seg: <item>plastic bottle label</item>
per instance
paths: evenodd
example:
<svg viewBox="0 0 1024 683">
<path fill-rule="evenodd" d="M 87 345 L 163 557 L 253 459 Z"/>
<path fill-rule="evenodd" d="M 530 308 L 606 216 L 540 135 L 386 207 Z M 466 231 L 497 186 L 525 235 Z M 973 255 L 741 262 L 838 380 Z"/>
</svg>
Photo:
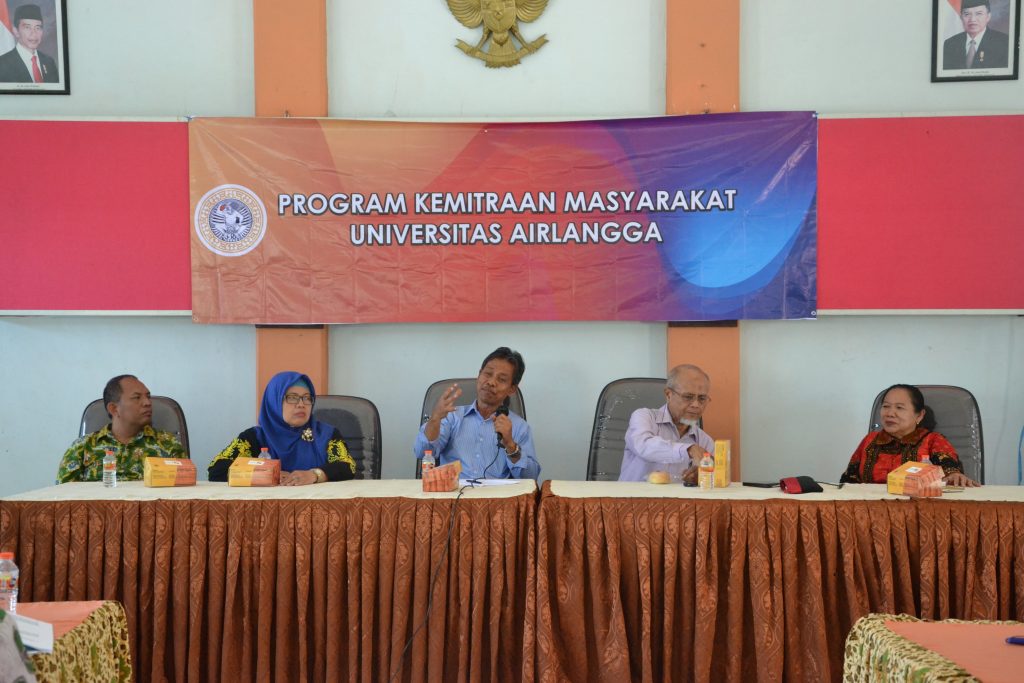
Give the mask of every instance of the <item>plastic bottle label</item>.
<svg viewBox="0 0 1024 683">
<path fill-rule="evenodd" d="M 103 465 L 103 469 L 105 472 L 116 471 L 116 461 L 104 461 Z"/>
</svg>

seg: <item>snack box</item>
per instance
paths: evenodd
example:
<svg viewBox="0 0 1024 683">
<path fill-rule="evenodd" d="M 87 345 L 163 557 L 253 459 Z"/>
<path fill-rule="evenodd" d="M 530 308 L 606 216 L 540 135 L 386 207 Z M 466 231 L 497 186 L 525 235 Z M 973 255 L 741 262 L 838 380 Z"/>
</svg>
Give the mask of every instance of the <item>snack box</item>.
<svg viewBox="0 0 1024 683">
<path fill-rule="evenodd" d="M 280 460 L 276 459 L 246 458 L 236 458 L 229 467 L 228 476 L 228 486 L 245 486 L 249 487 L 266 486 L 276 486 L 280 484 L 281 468 Z"/>
<path fill-rule="evenodd" d="M 731 440 L 715 440 L 714 445 L 715 481 L 714 488 L 724 488 L 729 486 L 731 482 Z"/>
<path fill-rule="evenodd" d="M 425 472 L 422 476 L 422 490 L 425 492 L 448 492 L 458 490 L 459 476 L 462 468 L 461 461 L 456 461 L 441 466 L 437 466 Z"/>
<path fill-rule="evenodd" d="M 937 497 L 942 495 L 943 471 L 941 467 L 928 463 L 914 461 L 905 463 L 888 474 L 887 481 L 887 489 L 889 494 L 904 495 L 915 497 Z"/>
<path fill-rule="evenodd" d="M 168 487 L 195 486 L 197 478 L 197 471 L 193 462 L 186 458 L 177 459 L 154 457 L 146 457 L 144 461 L 144 487 Z"/>
</svg>

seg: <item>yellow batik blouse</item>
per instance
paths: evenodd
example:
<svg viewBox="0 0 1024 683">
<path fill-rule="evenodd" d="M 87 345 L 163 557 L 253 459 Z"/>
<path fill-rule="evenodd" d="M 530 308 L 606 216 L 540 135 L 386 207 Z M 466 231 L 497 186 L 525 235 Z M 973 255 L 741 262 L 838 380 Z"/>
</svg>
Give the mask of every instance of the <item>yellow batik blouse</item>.
<svg viewBox="0 0 1024 683">
<path fill-rule="evenodd" d="M 253 427 L 239 434 L 234 440 L 213 459 L 208 467 L 208 481 L 227 481 L 229 467 L 236 458 L 259 457 L 261 448 L 268 445 L 260 441 L 257 428 Z M 329 481 L 336 481 L 353 479 L 356 471 L 356 464 L 344 443 L 339 431 L 335 429 L 327 445 L 326 453 L 322 454 L 322 463 L 315 465 L 323 470 Z"/>
</svg>

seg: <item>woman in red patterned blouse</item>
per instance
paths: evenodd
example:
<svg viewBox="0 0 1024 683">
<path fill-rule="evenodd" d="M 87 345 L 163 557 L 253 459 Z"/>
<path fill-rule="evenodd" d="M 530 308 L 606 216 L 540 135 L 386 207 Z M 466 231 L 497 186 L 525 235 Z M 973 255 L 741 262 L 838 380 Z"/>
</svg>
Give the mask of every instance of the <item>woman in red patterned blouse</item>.
<svg viewBox="0 0 1024 683">
<path fill-rule="evenodd" d="M 980 485 L 966 476 L 954 448 L 943 435 L 920 426 L 926 414 L 923 395 L 917 387 L 905 384 L 896 384 L 886 390 L 881 407 L 881 414 L 883 430 L 869 433 L 862 441 L 853 455 L 840 481 L 852 483 L 886 483 L 888 473 L 908 461 L 926 461 L 942 467 L 945 474 L 944 480 L 947 485 L 962 486 Z"/>
</svg>

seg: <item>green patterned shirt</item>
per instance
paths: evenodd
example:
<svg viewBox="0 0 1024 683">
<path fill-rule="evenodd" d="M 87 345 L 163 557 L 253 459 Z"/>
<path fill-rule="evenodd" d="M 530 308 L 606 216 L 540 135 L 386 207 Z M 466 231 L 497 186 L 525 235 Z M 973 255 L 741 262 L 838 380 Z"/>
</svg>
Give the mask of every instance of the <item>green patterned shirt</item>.
<svg viewBox="0 0 1024 683">
<path fill-rule="evenodd" d="M 113 450 L 117 461 L 118 481 L 143 480 L 143 464 L 146 457 L 189 458 L 173 433 L 154 430 L 149 424 L 127 444 L 122 444 L 113 436 L 109 423 L 101 429 L 76 440 L 64 454 L 58 469 L 57 484 L 75 481 L 100 481 L 102 477 L 102 461 L 106 450 Z"/>
</svg>

